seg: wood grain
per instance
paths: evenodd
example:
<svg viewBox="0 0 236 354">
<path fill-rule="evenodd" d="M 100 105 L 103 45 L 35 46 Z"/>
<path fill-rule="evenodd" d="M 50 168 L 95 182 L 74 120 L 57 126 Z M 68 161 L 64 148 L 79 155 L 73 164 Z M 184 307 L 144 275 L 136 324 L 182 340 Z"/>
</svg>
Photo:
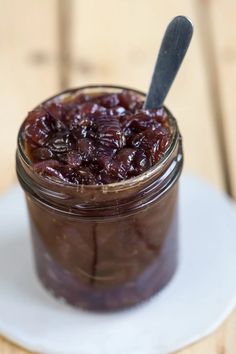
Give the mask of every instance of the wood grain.
<svg viewBox="0 0 236 354">
<path fill-rule="evenodd" d="M 0 337 L 0 353 L 3 354 L 28 354 L 31 353 L 10 342 L 4 338 L 2 337 Z"/>
<path fill-rule="evenodd" d="M 203 49 L 200 43 L 200 33 L 198 27 L 198 19 L 195 14 L 194 1 L 184 0 L 159 2 L 155 0 L 149 0 L 148 5 L 146 0 L 140 0 L 137 7 L 134 0 L 119 1 L 95 0 L 72 0 L 72 18 L 71 28 L 72 34 L 70 38 L 70 75 L 69 86 L 77 86 L 92 83 L 106 83 L 126 85 L 143 90 L 147 89 L 162 36 L 166 26 L 171 18 L 179 14 L 184 14 L 190 17 L 195 25 L 195 31 L 194 38 L 180 72 L 167 99 L 167 103 L 178 119 L 184 139 L 186 170 L 198 174 L 217 186 L 224 188 L 224 179 L 221 168 L 220 153 L 217 141 L 216 130 L 212 105 L 212 99 L 209 89 L 207 78 L 207 72 L 204 64 Z"/>
<path fill-rule="evenodd" d="M 15 178 L 14 165 L 14 154 L 16 147 L 16 137 L 19 126 L 25 116 L 27 111 L 31 109 L 42 100 L 58 90 L 58 79 L 57 56 L 58 41 L 57 20 L 57 4 L 56 0 L 42 0 L 38 1 L 24 0 L 1 0 L 0 23 L 0 33 L 2 34 L 0 44 L 0 75 L 1 79 L 0 84 L 0 89 L 1 93 L 0 98 L 1 119 L 0 140 L 1 181 L 0 190 L 4 190 L 7 186 L 11 184 Z"/>
<path fill-rule="evenodd" d="M 236 134 L 235 101 L 236 79 L 236 28 L 235 24 L 236 18 L 236 0 L 221 0 L 215 1 L 211 0 L 208 4 L 209 10 L 209 21 L 212 27 L 213 50 L 215 70 L 215 80 L 217 89 L 216 94 L 216 98 L 219 103 L 219 118 L 221 119 L 221 123 L 220 127 L 226 149 L 226 167 L 229 171 L 229 183 L 232 196 L 236 199 Z"/>
</svg>

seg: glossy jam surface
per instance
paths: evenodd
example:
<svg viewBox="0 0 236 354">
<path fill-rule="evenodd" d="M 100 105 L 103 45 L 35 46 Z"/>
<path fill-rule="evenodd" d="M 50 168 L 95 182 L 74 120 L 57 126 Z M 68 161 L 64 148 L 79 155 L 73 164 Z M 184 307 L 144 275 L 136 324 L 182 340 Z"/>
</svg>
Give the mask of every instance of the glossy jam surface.
<svg viewBox="0 0 236 354">
<path fill-rule="evenodd" d="M 157 163 L 161 158 L 170 144 L 171 132 L 167 113 L 164 108 L 153 110 L 143 110 L 143 97 L 132 91 L 122 90 L 117 93 L 107 93 L 103 92 L 92 94 L 73 93 L 66 96 L 58 96 L 39 106 L 28 114 L 23 127 L 23 137 L 26 154 L 32 163 L 35 171 L 49 179 L 64 183 L 93 185 L 106 184 L 122 181 L 141 174 Z"/>
</svg>

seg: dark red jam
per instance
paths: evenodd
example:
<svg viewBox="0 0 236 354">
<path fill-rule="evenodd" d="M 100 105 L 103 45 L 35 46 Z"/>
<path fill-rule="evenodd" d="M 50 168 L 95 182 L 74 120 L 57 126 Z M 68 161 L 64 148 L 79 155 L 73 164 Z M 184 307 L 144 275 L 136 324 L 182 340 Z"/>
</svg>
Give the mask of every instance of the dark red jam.
<svg viewBox="0 0 236 354">
<path fill-rule="evenodd" d="M 157 163 L 164 154 L 171 140 L 171 132 L 167 113 L 164 108 L 149 110 L 143 110 L 143 97 L 130 90 L 123 90 L 117 93 L 109 93 L 85 94 L 81 93 L 54 98 L 39 106 L 29 113 L 25 121 L 23 135 L 24 133 L 25 149 L 32 163 L 36 172 L 50 179 L 65 183 L 93 185 L 106 184 L 122 181 L 141 174 Z"/>
</svg>

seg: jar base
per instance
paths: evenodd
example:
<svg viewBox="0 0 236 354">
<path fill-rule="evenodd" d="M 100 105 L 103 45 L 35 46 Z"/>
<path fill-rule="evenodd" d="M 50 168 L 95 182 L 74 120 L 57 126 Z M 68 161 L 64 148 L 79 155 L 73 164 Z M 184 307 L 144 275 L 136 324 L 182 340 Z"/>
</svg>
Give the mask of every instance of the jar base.
<svg viewBox="0 0 236 354">
<path fill-rule="evenodd" d="M 176 264 L 163 275 L 163 282 L 158 282 L 153 279 L 151 285 L 147 286 L 144 291 L 140 291 L 140 288 L 144 288 L 144 281 L 142 276 L 138 281 L 109 289 L 94 289 L 91 287 L 86 287 L 76 281 L 70 273 L 58 268 L 57 269 L 63 278 L 67 277 L 67 282 L 62 286 L 64 287 L 59 286 L 58 282 L 52 283 L 52 280 L 45 277 L 45 273 L 43 273 L 39 270 L 37 270 L 37 275 L 40 282 L 45 289 L 54 297 L 68 304 L 81 309 L 101 312 L 102 311 L 109 311 L 120 310 L 137 305 L 157 294 L 169 283 L 175 274 L 178 265 Z M 68 293 L 68 289 L 73 283 L 73 293 Z"/>
<path fill-rule="evenodd" d="M 36 268 L 38 277 L 43 286 L 55 297 L 63 300 L 72 306 L 88 310 L 97 311 L 110 311 L 123 309 L 140 303 L 162 290 L 170 281 L 176 272 L 178 261 L 178 247 L 176 227 L 176 217 L 162 247 L 158 258 L 134 280 L 114 286 L 107 287 L 105 288 L 93 283 L 89 284 L 84 283 L 69 271 L 63 268 L 49 256 L 42 242 L 38 239 L 34 239 Z"/>
</svg>

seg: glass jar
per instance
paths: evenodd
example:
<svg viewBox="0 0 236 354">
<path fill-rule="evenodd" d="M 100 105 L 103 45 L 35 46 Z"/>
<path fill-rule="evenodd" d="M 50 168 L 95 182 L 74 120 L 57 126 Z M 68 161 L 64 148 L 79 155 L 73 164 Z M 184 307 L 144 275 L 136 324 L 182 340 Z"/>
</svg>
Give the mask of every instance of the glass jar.
<svg viewBox="0 0 236 354">
<path fill-rule="evenodd" d="M 160 290 L 170 281 L 176 270 L 178 253 L 178 207 L 177 203 L 178 181 L 183 166 L 182 141 L 175 118 L 168 111 L 172 132 L 172 142 L 160 162 L 141 175 L 121 182 L 104 185 L 71 185 L 48 180 L 35 173 L 25 153 L 22 138 L 22 126 L 19 132 L 16 159 L 16 166 L 18 178 L 25 192 L 29 215 L 37 274 L 43 285 L 57 297 L 62 298 L 69 304 L 92 310 L 113 310 L 136 304 L 148 298 Z M 75 93 L 111 92 L 120 91 L 124 87 L 100 86 L 89 86 L 60 93 L 60 97 Z M 143 93 L 133 90 L 140 95 L 145 96 Z"/>
</svg>

